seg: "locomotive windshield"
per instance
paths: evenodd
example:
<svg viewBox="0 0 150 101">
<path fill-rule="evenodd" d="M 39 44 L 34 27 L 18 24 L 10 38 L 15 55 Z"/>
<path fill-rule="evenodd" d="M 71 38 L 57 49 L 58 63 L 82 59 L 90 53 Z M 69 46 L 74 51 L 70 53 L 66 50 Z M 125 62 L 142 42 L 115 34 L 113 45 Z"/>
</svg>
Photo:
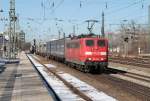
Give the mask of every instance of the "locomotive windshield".
<svg viewBox="0 0 150 101">
<path fill-rule="evenodd" d="M 94 40 L 86 40 L 86 46 L 94 46 Z"/>
<path fill-rule="evenodd" d="M 98 40 L 97 44 L 99 45 L 97 46 L 104 47 L 105 45 L 105 40 Z"/>
</svg>

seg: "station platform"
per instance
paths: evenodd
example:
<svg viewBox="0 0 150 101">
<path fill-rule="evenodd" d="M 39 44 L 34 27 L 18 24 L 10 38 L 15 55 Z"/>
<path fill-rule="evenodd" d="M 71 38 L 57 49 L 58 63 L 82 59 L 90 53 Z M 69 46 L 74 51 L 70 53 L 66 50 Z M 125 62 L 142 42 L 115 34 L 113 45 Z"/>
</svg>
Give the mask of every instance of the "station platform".
<svg viewBox="0 0 150 101">
<path fill-rule="evenodd" d="M 1 67 L 0 76 L 0 101 L 53 101 L 53 99 L 44 85 L 41 78 L 39 76 L 37 72 L 32 65 L 28 59 L 24 52 L 21 52 L 19 58 L 20 56 L 20 64 L 9 64 L 2 68 Z"/>
</svg>

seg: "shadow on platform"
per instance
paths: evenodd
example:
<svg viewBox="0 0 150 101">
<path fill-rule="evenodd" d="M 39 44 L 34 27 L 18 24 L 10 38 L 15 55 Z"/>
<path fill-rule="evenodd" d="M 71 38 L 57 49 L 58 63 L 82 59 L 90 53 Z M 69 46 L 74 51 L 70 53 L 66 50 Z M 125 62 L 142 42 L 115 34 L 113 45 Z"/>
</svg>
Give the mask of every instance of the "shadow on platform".
<svg viewBox="0 0 150 101">
<path fill-rule="evenodd" d="M 6 67 L 5 66 L 1 66 L 3 67 L 0 67 L 0 74 L 5 71 Z"/>
<path fill-rule="evenodd" d="M 0 101 L 11 101 L 13 89 L 14 89 L 15 79 L 16 79 L 15 75 L 17 72 L 17 68 L 15 68 L 10 75 L 7 81 L 6 80 L 6 85 L 4 86 L 4 90 L 2 92 L 0 99 Z M 4 69 L 3 72 L 5 69 L 4 67 Z"/>
<path fill-rule="evenodd" d="M 124 71 L 115 69 L 109 68 L 107 68 L 104 72 L 103 74 L 118 74 L 127 73 Z"/>
</svg>

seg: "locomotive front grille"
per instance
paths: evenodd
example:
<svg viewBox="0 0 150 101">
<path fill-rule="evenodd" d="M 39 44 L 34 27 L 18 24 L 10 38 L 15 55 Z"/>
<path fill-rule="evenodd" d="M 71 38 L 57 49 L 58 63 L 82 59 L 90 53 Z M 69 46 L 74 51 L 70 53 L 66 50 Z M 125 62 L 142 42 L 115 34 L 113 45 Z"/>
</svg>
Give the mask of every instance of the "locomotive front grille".
<svg viewBox="0 0 150 101">
<path fill-rule="evenodd" d="M 86 62 L 85 64 L 89 66 L 102 66 L 106 67 L 108 64 L 108 62 Z"/>
</svg>

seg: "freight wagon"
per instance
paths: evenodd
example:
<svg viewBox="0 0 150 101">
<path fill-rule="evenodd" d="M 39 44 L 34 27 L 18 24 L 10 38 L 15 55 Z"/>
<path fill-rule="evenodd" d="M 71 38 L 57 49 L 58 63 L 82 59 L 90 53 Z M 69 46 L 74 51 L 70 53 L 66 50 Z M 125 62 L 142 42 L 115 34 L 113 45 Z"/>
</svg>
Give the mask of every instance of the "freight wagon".
<svg viewBox="0 0 150 101">
<path fill-rule="evenodd" d="M 65 39 L 58 39 L 60 40 L 55 40 L 47 42 L 46 47 L 46 51 L 47 57 L 53 59 L 61 61 L 64 61 L 65 59 L 65 51 L 64 53 L 65 49 L 64 46 L 65 48 Z"/>
</svg>

